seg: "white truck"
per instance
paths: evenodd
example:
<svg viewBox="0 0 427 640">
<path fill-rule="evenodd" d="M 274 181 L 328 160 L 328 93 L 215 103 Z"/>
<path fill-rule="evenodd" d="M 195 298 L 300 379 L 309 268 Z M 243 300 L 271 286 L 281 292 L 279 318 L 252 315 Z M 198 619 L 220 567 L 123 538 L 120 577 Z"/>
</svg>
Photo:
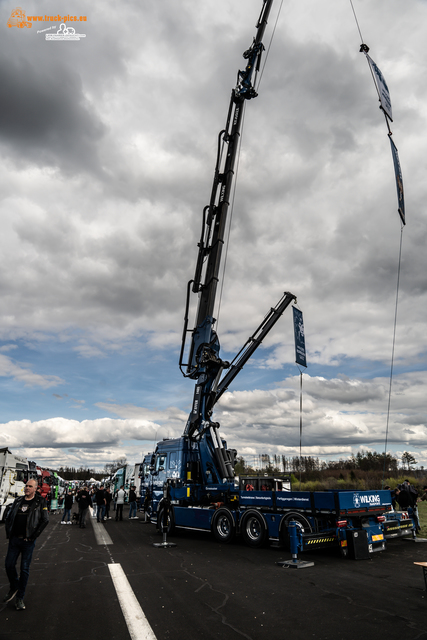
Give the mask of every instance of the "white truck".
<svg viewBox="0 0 427 640">
<path fill-rule="evenodd" d="M 15 498 L 24 494 L 24 487 L 27 480 L 29 467 L 28 461 L 25 458 L 12 454 L 8 448 L 6 447 L 0 449 L 0 521 L 4 520 L 7 508 L 13 502 Z"/>
</svg>

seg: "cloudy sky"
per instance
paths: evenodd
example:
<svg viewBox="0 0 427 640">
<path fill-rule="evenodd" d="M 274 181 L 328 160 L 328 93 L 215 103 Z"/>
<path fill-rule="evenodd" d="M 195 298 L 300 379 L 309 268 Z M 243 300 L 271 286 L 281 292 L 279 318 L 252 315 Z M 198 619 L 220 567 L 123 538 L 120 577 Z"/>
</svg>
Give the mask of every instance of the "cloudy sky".
<svg viewBox="0 0 427 640">
<path fill-rule="evenodd" d="M 231 91 L 255 32 L 262 0 L 154 0 L 111 2 L 28 0 L 22 7 L 28 16 L 44 17 L 30 28 L 6 25 L 16 3 L 0 1 L 0 223 L 0 383 L 1 387 L 0 444 L 49 467 L 63 465 L 99 467 L 121 455 L 136 463 L 160 438 L 181 435 L 191 404 L 194 384 L 178 371 L 186 285 L 193 276 L 203 208 L 210 198 L 218 132 L 224 127 Z M 391 153 L 386 128 L 349 0 L 275 0 L 264 40 L 269 49 L 257 99 L 247 103 L 228 255 L 218 325 L 223 357 L 230 359 L 286 290 L 294 293 L 304 314 L 308 364 L 303 376 L 303 453 L 333 459 L 363 450 L 385 450 L 400 240 L 402 235 L 402 257 L 387 449 L 398 456 L 409 450 L 420 464 L 427 466 L 426 392 L 427 374 L 426 345 L 427 277 L 426 227 L 427 51 L 425 46 L 426 0 L 407 0 L 403 13 L 401 0 L 353 0 L 361 32 L 389 86 L 393 108 L 393 139 L 398 148 L 404 178 L 407 225 L 401 234 Z M 289 308 L 262 347 L 223 397 L 214 416 L 228 442 L 250 461 L 259 453 L 295 455 L 299 453 L 299 371 L 294 362 L 292 314 Z M 44 20 L 45 15 L 85 16 L 87 21 L 66 23 L 85 36 L 77 41 L 46 40 L 60 25 Z"/>
</svg>

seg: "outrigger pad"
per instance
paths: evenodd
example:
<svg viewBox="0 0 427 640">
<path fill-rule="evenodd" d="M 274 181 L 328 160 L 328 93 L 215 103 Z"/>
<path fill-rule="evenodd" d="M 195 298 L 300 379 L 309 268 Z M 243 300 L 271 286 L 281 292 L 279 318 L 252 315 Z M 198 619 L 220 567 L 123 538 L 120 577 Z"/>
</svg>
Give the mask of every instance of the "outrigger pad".
<svg viewBox="0 0 427 640">
<path fill-rule="evenodd" d="M 296 560 L 289 560 L 285 561 L 280 561 L 276 563 L 277 565 L 282 567 L 285 568 L 294 568 L 299 569 L 314 566 L 314 562 L 310 561 Z"/>
</svg>

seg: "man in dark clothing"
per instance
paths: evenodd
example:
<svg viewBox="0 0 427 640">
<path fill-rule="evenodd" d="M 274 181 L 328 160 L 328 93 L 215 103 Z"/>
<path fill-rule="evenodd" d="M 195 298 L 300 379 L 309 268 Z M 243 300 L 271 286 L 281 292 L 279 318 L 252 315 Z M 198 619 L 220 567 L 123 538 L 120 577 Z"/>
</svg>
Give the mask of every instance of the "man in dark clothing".
<svg viewBox="0 0 427 640">
<path fill-rule="evenodd" d="M 86 486 L 82 486 L 84 487 L 78 492 L 76 499 L 78 503 L 79 507 L 79 528 L 86 528 L 86 518 L 88 511 L 90 505 L 91 507 L 91 498 Z"/>
<path fill-rule="evenodd" d="M 409 497 L 409 492 L 400 488 L 396 488 L 396 499 L 402 511 L 403 510 L 407 510 L 411 505 L 410 496 Z"/>
<path fill-rule="evenodd" d="M 3 602 L 8 603 L 16 594 L 16 610 L 25 610 L 25 605 L 23 600 L 29 576 L 29 570 L 36 539 L 47 525 L 49 521 L 48 511 L 46 501 L 36 493 L 37 483 L 35 479 L 27 480 L 24 490 L 24 496 L 16 498 L 6 518 L 5 525 L 6 535 L 9 540 L 9 544 L 5 562 L 6 571 L 10 584 L 9 593 L 4 597 Z M 20 576 L 18 577 L 16 566 L 20 554 L 21 556 Z"/>
<path fill-rule="evenodd" d="M 129 514 L 129 519 L 139 519 L 137 515 L 136 516 L 137 506 L 137 501 L 136 490 L 135 492 L 136 487 L 132 485 L 130 488 L 129 497 L 129 503 L 130 507 Z"/>
<path fill-rule="evenodd" d="M 64 510 L 63 517 L 61 523 L 62 524 L 71 524 L 71 511 L 73 503 L 73 497 L 71 493 L 72 492 L 67 492 L 64 499 Z"/>
<path fill-rule="evenodd" d="M 97 522 L 105 522 L 105 514 L 106 502 L 105 493 L 103 485 L 101 485 L 96 493 L 95 497 L 95 501 L 97 505 Z"/>
<path fill-rule="evenodd" d="M 110 512 L 110 505 L 113 497 L 112 495 L 109 487 L 107 487 L 105 491 L 106 506 L 105 511 L 105 520 L 110 519 L 111 519 Z"/>
<path fill-rule="evenodd" d="M 410 482 L 406 481 L 396 489 L 396 499 L 399 504 L 401 509 L 405 511 L 409 509 L 409 514 L 415 522 L 415 528 L 416 532 L 420 532 L 420 526 L 417 511 L 417 501 L 414 493 L 409 490 L 409 483 Z"/>
</svg>

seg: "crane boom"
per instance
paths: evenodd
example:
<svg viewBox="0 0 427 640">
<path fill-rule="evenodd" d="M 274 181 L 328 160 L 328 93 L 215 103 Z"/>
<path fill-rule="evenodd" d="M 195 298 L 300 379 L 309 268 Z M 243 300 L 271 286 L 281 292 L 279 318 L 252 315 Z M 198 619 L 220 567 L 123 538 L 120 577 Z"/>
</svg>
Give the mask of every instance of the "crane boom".
<svg viewBox="0 0 427 640">
<path fill-rule="evenodd" d="M 209 204 L 203 209 L 201 234 L 194 278 L 188 284 L 182 343 L 179 365 L 183 375 L 196 381 L 192 406 L 183 436 L 199 441 L 203 441 L 215 463 L 218 477 L 228 480 L 234 477 L 232 454 L 224 448 L 218 429 L 220 425 L 211 420 L 214 405 L 251 356 L 288 305 L 296 297 L 287 292 L 275 309 L 271 310 L 263 322 L 236 357 L 231 365 L 220 358 L 220 343 L 214 327 L 217 320 L 213 317 L 228 214 L 243 121 L 244 107 L 246 101 L 257 97 L 256 78 L 260 68 L 262 53 L 264 49 L 262 42 L 273 0 L 263 0 L 263 5 L 256 27 L 257 31 L 250 48 L 242 54 L 246 62 L 246 69 L 238 71 L 236 85 L 231 94 L 225 128 L 218 134 L 218 150 Z M 188 318 L 191 293 L 198 295 L 198 305 L 194 329 L 188 329 Z M 188 333 L 192 333 L 187 362 L 184 364 L 184 353 Z M 228 369 L 228 374 L 221 380 L 222 373 Z"/>
</svg>

